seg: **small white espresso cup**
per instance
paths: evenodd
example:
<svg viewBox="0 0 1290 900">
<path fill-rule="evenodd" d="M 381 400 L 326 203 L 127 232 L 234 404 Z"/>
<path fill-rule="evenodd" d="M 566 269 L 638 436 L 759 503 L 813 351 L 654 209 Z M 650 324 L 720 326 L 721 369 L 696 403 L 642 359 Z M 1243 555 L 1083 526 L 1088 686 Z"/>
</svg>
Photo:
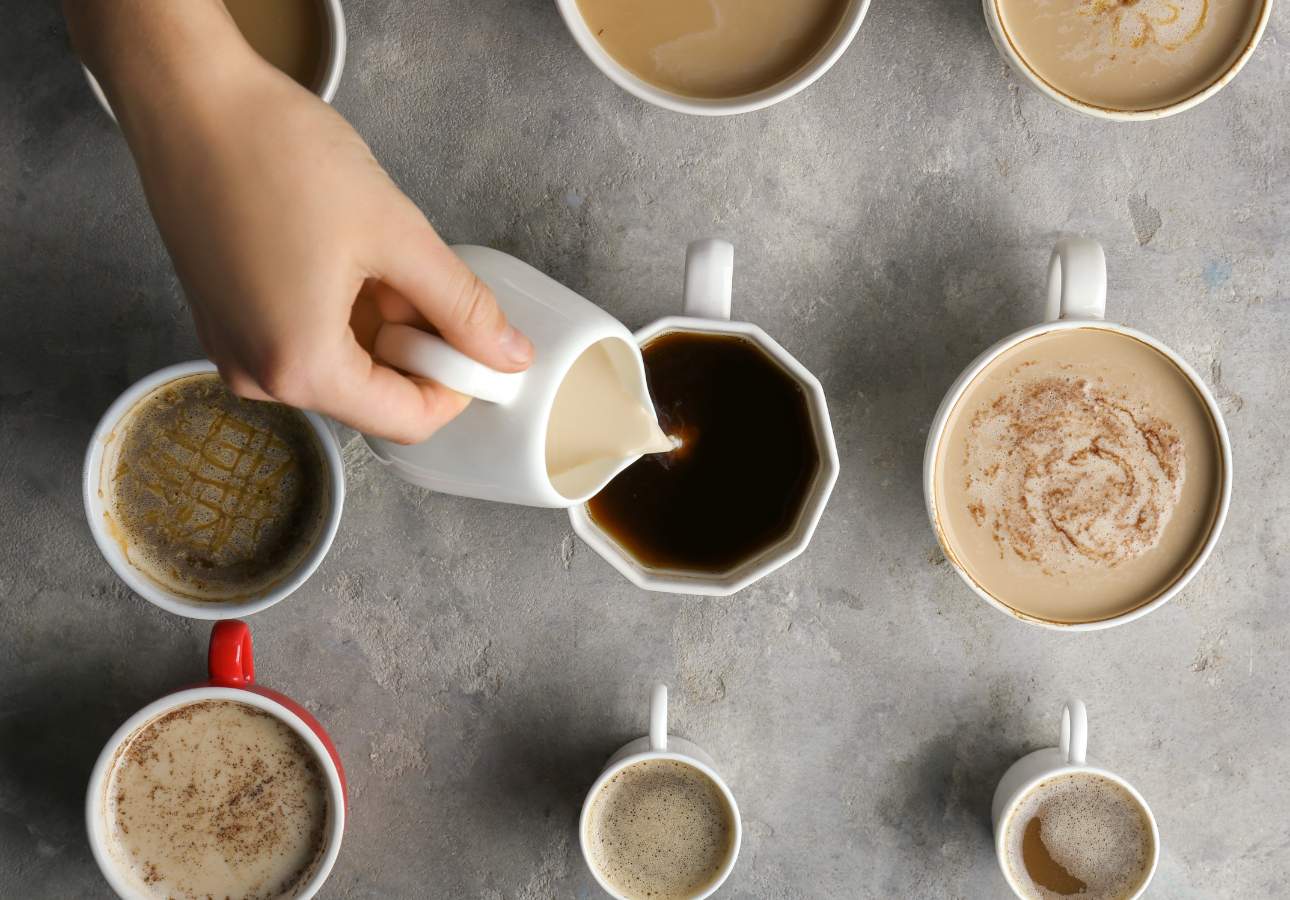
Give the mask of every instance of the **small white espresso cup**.
<svg viewBox="0 0 1290 900">
<path fill-rule="evenodd" d="M 293 593 L 313 574 L 329 550 L 338 528 L 343 507 L 345 485 L 343 463 L 338 440 L 325 419 L 312 412 L 302 412 L 318 440 L 322 460 L 327 469 L 329 506 L 317 541 L 296 569 L 268 589 L 243 599 L 226 601 L 206 601 L 185 597 L 163 586 L 131 562 L 125 549 L 114 534 L 110 514 L 110 491 L 107 486 L 114 468 L 119 427 L 139 402 L 167 383 L 192 375 L 217 373 L 216 365 L 206 360 L 196 360 L 163 368 L 138 381 L 113 402 L 95 428 L 86 453 L 82 477 L 82 493 L 87 518 L 95 543 L 112 569 L 135 593 L 165 610 L 186 617 L 210 620 L 247 616 L 273 605 Z"/>
<path fill-rule="evenodd" d="M 1046 320 L 1008 336 L 979 355 L 952 384 L 933 419 L 926 446 L 923 469 L 924 498 L 930 521 L 948 561 L 967 585 L 988 604 L 1026 623 L 1063 631 L 1089 631 L 1125 624 L 1158 609 L 1183 590 L 1205 563 L 1217 543 L 1230 507 L 1233 474 L 1231 444 L 1224 420 L 1214 396 L 1194 369 L 1174 351 L 1146 333 L 1104 320 L 1107 288 L 1105 255 L 1100 244 L 1086 237 L 1066 236 L 1058 241 L 1049 260 Z M 1170 360 L 1187 378 L 1202 399 L 1213 422 L 1220 450 L 1221 482 L 1218 504 L 1212 527 L 1198 554 L 1172 584 L 1147 602 L 1117 616 L 1086 622 L 1067 623 L 1054 622 L 1025 615 L 996 599 L 971 577 L 948 544 L 936 505 L 936 481 L 940 444 L 945 438 L 953 410 L 974 379 L 998 357 L 1024 341 L 1048 332 L 1094 328 L 1130 336 L 1152 347 Z"/>
<path fill-rule="evenodd" d="M 1020 73 L 1035 90 L 1061 105 L 1092 117 L 1115 121 L 1149 121 L 1164 118 L 1189 109 L 1210 98 L 1234 79 L 1253 54 L 1270 20 L 1272 0 L 1265 0 L 1259 19 L 1247 45 L 1219 78 L 1195 94 L 1174 103 L 1154 109 L 1144 110 L 1123 110 L 1096 106 L 1077 99 L 1055 88 L 1025 62 L 1005 29 L 999 7 L 1000 0 L 983 0 L 983 7 L 988 30 L 1000 54 L 1015 72 Z"/>
<path fill-rule="evenodd" d="M 579 821 L 579 842 L 586 865 L 602 888 L 617 900 L 628 900 L 610 885 L 595 865 L 588 842 L 587 834 L 593 803 L 603 787 L 617 774 L 631 765 L 652 760 L 668 760 L 691 766 L 704 774 L 717 786 L 729 806 L 735 829 L 730 853 L 721 871 L 708 888 L 690 900 L 701 900 L 714 894 L 727 879 L 733 870 L 741 847 L 742 827 L 738 806 L 732 793 L 708 754 L 690 741 L 668 735 L 668 690 L 665 684 L 655 684 L 651 690 L 649 735 L 627 743 L 611 756 L 602 772 L 590 789 L 584 801 Z"/>
<path fill-rule="evenodd" d="M 1018 897 L 1025 897 L 1009 865 L 1006 836 L 1017 809 L 1033 790 L 1046 781 L 1063 775 L 1088 774 L 1100 776 L 1121 786 L 1139 805 L 1150 827 L 1152 842 L 1152 858 L 1146 876 L 1139 888 L 1127 900 L 1136 900 L 1144 894 L 1154 874 L 1159 861 L 1160 837 L 1155 817 L 1146 801 L 1137 790 L 1120 776 L 1088 762 L 1086 756 L 1088 730 L 1086 706 L 1081 701 L 1071 700 L 1062 709 L 1059 746 L 1035 751 L 1021 758 L 1010 767 L 999 782 L 992 800 L 992 819 L 997 861 L 1009 886 Z"/>
<path fill-rule="evenodd" d="M 604 48 L 584 19 L 578 5 L 578 0 L 556 0 L 558 8 L 575 40 L 591 61 L 613 82 L 636 97 L 663 108 L 692 115 L 715 116 L 738 114 L 765 108 L 797 94 L 822 76 L 844 53 L 860 28 L 869 7 L 869 0 L 851 0 L 832 36 L 815 54 L 795 72 L 779 82 L 756 92 L 729 98 L 696 98 L 666 90 L 641 78 L 622 65 Z"/>
<path fill-rule="evenodd" d="M 347 30 L 341 0 L 316 0 L 326 20 L 327 38 L 324 61 L 316 83 L 310 89 L 326 103 L 331 103 L 338 89 L 345 64 L 347 49 Z M 82 67 L 89 86 L 104 111 L 115 120 L 115 115 L 101 86 L 88 68 Z"/>
<path fill-rule="evenodd" d="M 720 239 L 703 239 L 687 245 L 682 315 L 662 317 L 635 332 L 635 340 L 643 347 L 657 336 L 670 332 L 694 332 L 739 336 L 753 343 L 801 386 L 809 408 L 820 463 L 795 524 L 778 543 L 728 571 L 707 573 L 672 571 L 645 566 L 597 525 L 584 504 L 568 508 L 572 527 L 586 544 L 638 587 L 657 592 L 727 597 L 766 576 L 801 554 L 808 546 L 829 499 L 841 468 L 823 387 L 816 377 L 761 328 L 748 322 L 731 321 L 734 247 Z"/>
</svg>

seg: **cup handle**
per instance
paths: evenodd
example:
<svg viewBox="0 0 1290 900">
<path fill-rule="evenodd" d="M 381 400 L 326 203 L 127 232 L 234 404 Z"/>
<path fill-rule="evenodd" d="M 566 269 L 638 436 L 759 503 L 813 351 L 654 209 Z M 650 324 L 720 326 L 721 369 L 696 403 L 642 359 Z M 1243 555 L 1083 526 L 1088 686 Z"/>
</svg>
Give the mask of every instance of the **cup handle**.
<svg viewBox="0 0 1290 900">
<path fill-rule="evenodd" d="M 208 671 L 210 681 L 223 686 L 244 687 L 254 682 L 254 661 L 251 632 L 248 625 L 240 620 L 221 620 L 214 625 L 210 638 L 208 654 Z"/>
<path fill-rule="evenodd" d="M 733 270 L 733 245 L 722 239 L 710 238 L 691 242 L 686 248 L 685 279 L 683 298 L 683 311 L 686 316 L 728 321 L 731 317 L 731 305 Z"/>
<path fill-rule="evenodd" d="M 382 360 L 412 375 L 432 380 L 467 396 L 499 404 L 507 404 L 516 398 L 523 384 L 525 373 L 503 373 L 492 369 L 454 348 L 440 337 L 404 324 L 386 323 L 377 332 L 373 353 Z"/>
<path fill-rule="evenodd" d="M 1058 240 L 1051 255 L 1048 269 L 1046 321 L 1055 321 L 1062 319 L 1104 319 L 1106 300 L 1106 264 L 1104 250 L 1097 241 L 1082 236 L 1066 235 Z"/>
<path fill-rule="evenodd" d="M 1086 762 L 1087 738 L 1088 730 L 1086 706 L 1081 700 L 1069 700 L 1064 704 L 1061 717 L 1059 751 L 1067 766 L 1083 766 Z"/>
<path fill-rule="evenodd" d="M 650 727 L 649 738 L 651 751 L 658 752 L 666 752 L 667 746 L 668 714 L 667 716 L 668 690 L 667 686 L 661 683 L 656 683 L 652 690 L 650 706 Z"/>
</svg>

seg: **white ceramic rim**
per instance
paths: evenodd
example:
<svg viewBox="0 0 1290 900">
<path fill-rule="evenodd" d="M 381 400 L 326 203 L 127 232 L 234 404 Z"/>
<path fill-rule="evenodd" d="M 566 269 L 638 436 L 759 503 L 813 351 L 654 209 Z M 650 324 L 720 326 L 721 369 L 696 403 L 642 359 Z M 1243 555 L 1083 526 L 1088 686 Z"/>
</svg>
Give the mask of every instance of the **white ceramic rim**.
<svg viewBox="0 0 1290 900">
<path fill-rule="evenodd" d="M 338 529 L 343 509 L 345 488 L 344 469 L 339 443 L 325 420 L 315 413 L 302 411 L 317 437 L 328 472 L 331 501 L 319 538 L 295 570 L 258 596 L 239 601 L 200 601 L 184 597 L 165 588 L 129 562 L 102 522 L 106 503 L 100 491 L 103 457 L 110 435 L 137 403 L 159 387 L 174 380 L 196 374 L 217 374 L 217 367 L 208 360 L 195 360 L 166 367 L 142 378 L 120 395 L 102 416 L 89 442 L 82 473 L 82 496 L 88 523 L 98 549 L 118 577 L 138 595 L 169 612 L 194 619 L 213 620 L 248 616 L 274 605 L 294 592 L 313 574 L 329 551 Z"/>
<path fill-rule="evenodd" d="M 1158 609 L 1184 589 L 1205 563 L 1216 545 L 1229 511 L 1233 477 L 1232 448 L 1223 416 L 1212 393 L 1192 367 L 1177 353 L 1151 336 L 1123 325 L 1098 319 L 1065 319 L 1037 324 L 1010 335 L 983 352 L 963 371 L 947 392 L 933 420 L 925 450 L 923 473 L 924 500 L 930 521 L 944 555 L 961 578 L 980 598 L 1012 618 L 1034 625 L 1060 631 L 1093 631 L 1125 624 Z M 1217 433 L 1222 458 L 1221 469 L 1222 484 L 1217 511 L 1210 531 L 1199 553 L 1173 583 L 1152 599 L 1122 614 L 1093 622 L 1061 623 L 1030 616 L 1012 608 L 993 597 L 972 579 L 950 548 L 937 516 L 935 497 L 936 457 L 953 409 L 974 379 L 1000 355 L 1022 342 L 1049 332 L 1076 329 L 1102 329 L 1137 339 L 1163 354 L 1186 376 L 1203 400 Z"/>
<path fill-rule="evenodd" d="M 196 687 L 175 692 L 150 703 L 125 721 L 107 742 L 92 770 L 86 797 L 86 828 L 93 856 L 110 887 L 124 900 L 152 900 L 155 896 L 139 890 L 124 873 L 125 867 L 116 860 L 108 846 L 104 793 L 108 776 L 121 745 L 140 728 L 157 717 L 179 707 L 206 700 L 227 700 L 259 708 L 286 724 L 310 747 L 326 777 L 328 788 L 329 816 L 327 847 L 312 876 L 296 896 L 298 900 L 307 900 L 315 895 L 328 878 L 340 851 L 346 820 L 345 795 L 336 766 L 321 739 L 301 718 L 285 706 L 255 691 L 231 687 Z"/>
<path fill-rule="evenodd" d="M 701 772 L 716 784 L 727 802 L 734 817 L 735 831 L 732 849 L 719 875 L 710 886 L 701 893 L 695 895 L 689 900 L 702 900 L 714 894 L 726 881 L 734 868 L 741 848 L 742 836 L 741 817 L 737 802 L 725 781 L 711 766 L 689 755 L 671 751 L 645 751 L 629 755 L 606 767 L 586 795 L 579 819 L 579 842 L 585 864 L 601 888 L 617 900 L 631 900 L 624 895 L 618 893 L 603 877 L 593 862 L 586 838 L 588 821 L 593 801 L 608 780 L 628 766 L 652 760 L 669 760 L 693 767 Z"/>
<path fill-rule="evenodd" d="M 589 547 L 638 587 L 655 592 L 707 596 L 729 596 L 765 577 L 803 553 L 812 539 L 838 478 L 840 463 L 824 390 L 818 379 L 761 328 L 747 322 L 670 315 L 655 321 L 634 333 L 637 343 L 642 346 L 655 337 L 666 332 L 698 332 L 733 335 L 749 339 L 778 364 L 806 391 L 820 459 L 816 475 L 795 524 L 782 540 L 727 572 L 703 574 L 661 570 L 645 567 L 594 523 L 583 504 L 570 506 L 569 517 L 574 531 Z"/>
<path fill-rule="evenodd" d="M 330 104 L 338 90 L 347 55 L 347 29 L 341 0 L 317 0 L 323 7 L 328 27 L 328 57 L 318 84 L 311 90 L 325 102 Z M 82 65 L 82 69 L 92 92 L 107 115 L 115 121 L 116 117 L 98 81 L 88 68 Z"/>
<path fill-rule="evenodd" d="M 781 81 L 765 89 L 737 97 L 716 99 L 689 97 L 662 89 L 642 79 L 617 62 L 603 47 L 583 19 L 576 0 L 556 0 L 557 6 L 570 32 L 586 56 L 613 82 L 636 97 L 659 107 L 686 114 L 705 116 L 735 115 L 765 108 L 788 98 L 803 90 L 829 70 L 849 47 L 865 18 L 871 0 L 852 0 L 832 36 L 802 67 Z"/>
<path fill-rule="evenodd" d="M 1091 117 L 1115 121 L 1152 121 L 1171 116 L 1191 108 L 1210 98 L 1234 79 L 1254 53 L 1270 20 L 1273 0 L 1265 0 L 1259 20 L 1245 48 L 1220 77 L 1199 92 L 1172 104 L 1149 110 L 1121 110 L 1093 105 L 1076 99 L 1052 86 L 1025 62 L 1003 25 L 997 6 L 998 0 L 982 0 L 984 12 L 990 34 L 999 52 L 1014 70 L 1022 74 L 1031 86 L 1055 102 Z"/>
<path fill-rule="evenodd" d="M 1103 777 L 1121 786 L 1140 806 L 1145 813 L 1150 826 L 1153 845 L 1152 860 L 1146 876 L 1137 890 L 1125 900 L 1136 900 L 1143 896 L 1154 877 L 1160 859 L 1160 836 L 1156 818 L 1145 798 L 1127 781 L 1119 775 L 1096 766 L 1086 764 L 1082 765 L 1066 765 L 1044 772 L 1022 784 L 1014 794 L 1000 817 L 1000 824 L 996 831 L 997 836 L 995 841 L 996 859 L 1007 883 L 1017 897 L 1026 900 L 1027 896 L 1015 882 L 1007 856 L 1006 845 L 1008 832 L 1017 809 L 1030 793 L 1042 783 L 1065 776 L 1087 774 Z"/>
</svg>

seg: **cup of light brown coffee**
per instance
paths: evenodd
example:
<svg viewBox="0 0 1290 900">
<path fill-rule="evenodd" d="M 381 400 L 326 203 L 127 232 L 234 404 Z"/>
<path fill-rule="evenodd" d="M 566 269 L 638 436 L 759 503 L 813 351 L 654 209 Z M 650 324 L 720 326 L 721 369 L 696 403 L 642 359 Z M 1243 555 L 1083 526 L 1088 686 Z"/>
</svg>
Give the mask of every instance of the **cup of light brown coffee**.
<svg viewBox="0 0 1290 900">
<path fill-rule="evenodd" d="M 611 758 L 587 794 L 579 821 L 579 840 L 584 858 L 597 883 L 616 900 L 701 900 L 715 893 L 732 873 L 741 846 L 742 828 L 736 800 L 707 753 L 691 742 L 668 734 L 667 686 L 656 683 L 651 692 L 649 734 L 623 746 Z"/>
<path fill-rule="evenodd" d="M 1087 760 L 1088 720 L 1084 703 L 1074 699 L 1063 706 L 1058 745 L 1026 754 L 1009 768 L 996 787 L 991 810 L 997 861 L 1008 885 L 1020 900 L 1051 900 L 1062 897 L 1077 897 L 1083 900 L 1136 900 L 1147 891 L 1160 857 L 1160 834 L 1156 819 L 1145 799 L 1126 779 Z"/>
<path fill-rule="evenodd" d="M 982 353 L 951 386 L 930 428 L 924 462 L 924 493 L 930 520 L 948 561 L 974 592 L 996 608 L 1024 622 L 1057 629 L 1086 630 L 1124 624 L 1158 608 L 1180 592 L 1201 568 L 1216 544 L 1229 508 L 1232 478 L 1231 446 L 1219 407 L 1199 375 L 1178 354 L 1147 334 L 1105 320 L 1106 276 L 1103 248 L 1088 238 L 1065 237 L 1054 248 L 1048 273 L 1048 320 L 1011 335 Z"/>
<path fill-rule="evenodd" d="M 164 900 L 171 897 L 253 897 L 305 899 L 314 896 L 326 880 L 339 854 L 347 816 L 344 768 L 326 731 L 308 711 L 283 695 L 256 684 L 250 631 L 242 621 L 224 620 L 212 627 L 208 657 L 209 679 L 204 684 L 173 692 L 133 714 L 109 739 L 92 770 L 86 798 L 86 822 L 92 853 L 110 887 L 120 896 L 132 900 Z"/>
<path fill-rule="evenodd" d="M 192 618 L 219 619 L 252 614 L 279 602 L 300 587 L 321 564 L 338 530 L 345 490 L 340 446 L 327 421 L 317 415 L 280 404 L 239 399 L 223 385 L 212 362 L 201 360 L 166 367 L 136 382 L 107 409 L 91 438 L 83 470 L 82 489 L 87 519 L 97 546 L 112 569 L 136 594 L 168 611 Z"/>
<path fill-rule="evenodd" d="M 267 61 L 328 103 L 332 101 L 338 89 L 344 67 L 347 45 L 347 33 L 341 0 L 223 0 L 228 12 L 252 48 Z M 107 98 L 96 78 L 85 68 L 85 74 L 92 90 L 104 110 L 115 117 Z"/>
<path fill-rule="evenodd" d="M 557 0 L 557 5 L 573 37 L 592 62 L 616 84 L 641 99 L 667 109 L 697 115 L 728 115 L 764 108 L 796 94 L 818 79 L 839 59 L 854 38 L 867 11 L 870 0 L 712 0 L 701 4 L 687 0 Z"/>
<path fill-rule="evenodd" d="M 988 28 L 1002 57 L 1035 88 L 1055 102 L 1089 115 L 1112 120 L 1151 120 L 1181 112 L 1211 97 L 1231 81 L 1251 57 L 1270 19 L 1273 0 L 1004 0 L 982 0 Z"/>
</svg>

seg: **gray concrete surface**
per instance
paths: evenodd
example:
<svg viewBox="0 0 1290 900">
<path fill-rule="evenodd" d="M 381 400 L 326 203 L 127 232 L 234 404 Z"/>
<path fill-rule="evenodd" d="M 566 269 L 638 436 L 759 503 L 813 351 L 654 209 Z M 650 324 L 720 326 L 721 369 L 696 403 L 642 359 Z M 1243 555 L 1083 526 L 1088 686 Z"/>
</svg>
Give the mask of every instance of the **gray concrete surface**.
<svg viewBox="0 0 1290 900">
<path fill-rule="evenodd" d="M 299 595 L 252 619 L 262 680 L 304 701 L 330 728 L 349 767 L 353 817 L 326 898 L 581 898 L 599 895 L 578 854 L 574 822 L 584 792 L 611 750 L 643 731 L 647 682 L 673 685 L 676 730 L 712 751 L 743 805 L 747 842 L 726 898 L 985 898 L 1005 895 L 989 842 L 989 799 L 997 778 L 1016 756 L 1052 742 L 1060 700 L 1080 696 L 1090 705 L 1093 756 L 1131 779 L 1156 808 L 1164 840 L 1154 898 L 1284 897 L 1290 873 L 1287 682 L 1290 485 L 1286 481 L 1290 221 L 1289 4 L 1279 3 L 1261 49 L 1233 86 L 1199 109 L 1156 125 L 1120 126 L 1084 120 L 1027 91 L 995 55 L 975 0 L 876 0 L 856 43 L 832 72 L 802 96 L 760 114 L 711 122 L 647 108 L 609 83 L 580 55 L 549 0 L 349 1 L 351 55 L 337 105 L 449 239 L 490 244 L 527 260 L 636 326 L 677 307 L 684 242 L 717 233 L 737 243 L 736 305 L 818 372 L 831 401 L 844 472 L 808 554 L 754 588 L 724 601 L 641 594 L 575 540 L 563 515 L 430 495 L 392 480 L 352 442 L 346 515 L 332 555 Z M 208 626 L 167 615 L 129 594 L 96 554 L 83 520 L 77 477 L 91 426 L 119 391 L 150 370 L 200 353 L 181 294 L 147 212 L 125 147 L 84 86 L 50 3 L 7 3 L 0 46 L 0 898 L 105 896 L 82 832 L 83 785 L 103 741 L 128 714 L 163 691 L 201 676 Z M 1226 412 L 1238 464 L 1231 518 L 1213 560 L 1181 598 L 1141 622 L 1106 633 L 1055 636 L 1010 621 L 971 596 L 945 564 L 925 519 L 918 480 L 926 426 L 945 387 L 980 348 L 1037 316 L 1048 248 L 1065 229 L 1096 235 L 1108 249 L 1113 315 L 1176 346 L 1209 379 Z"/>
</svg>

